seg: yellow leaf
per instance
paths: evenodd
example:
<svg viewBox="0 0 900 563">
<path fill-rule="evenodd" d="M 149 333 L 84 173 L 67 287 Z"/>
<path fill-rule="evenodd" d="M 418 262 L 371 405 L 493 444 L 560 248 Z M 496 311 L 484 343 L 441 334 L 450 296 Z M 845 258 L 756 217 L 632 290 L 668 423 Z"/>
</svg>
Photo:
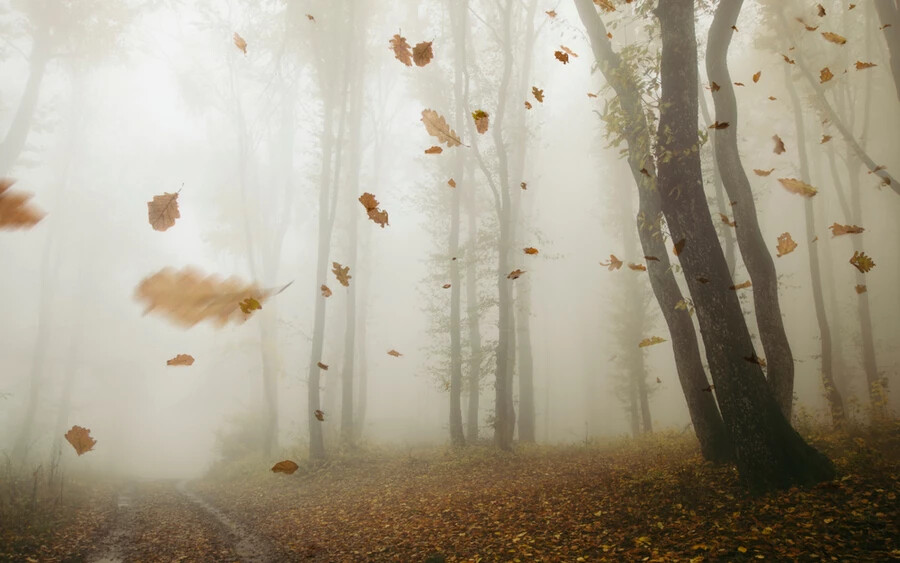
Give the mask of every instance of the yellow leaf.
<svg viewBox="0 0 900 563">
<path fill-rule="evenodd" d="M 173 358 L 166 361 L 167 365 L 172 366 L 191 366 L 195 361 L 193 357 L 187 354 L 179 354 Z"/>
<path fill-rule="evenodd" d="M 855 251 L 849 262 L 861 272 L 866 273 L 870 271 L 876 265 L 872 259 L 863 252 Z"/>
<path fill-rule="evenodd" d="M 740 546 L 737 548 L 740 553 L 745 553 L 747 552 L 747 548 L 742 546 Z"/>
<path fill-rule="evenodd" d="M 90 429 L 75 425 L 64 436 L 69 443 L 73 446 L 78 456 L 92 450 L 97 441 L 90 436 Z"/>
<path fill-rule="evenodd" d="M 8 178 L 0 178 L 0 229 L 21 229 L 33 227 L 44 218 L 45 213 L 29 205 L 28 201 L 33 195 L 8 190 L 16 181 Z"/>
<path fill-rule="evenodd" d="M 641 340 L 637 347 L 641 348 L 646 347 L 661 343 L 667 340 L 658 336 L 652 336 Z"/>
<path fill-rule="evenodd" d="M 783 186 L 787 190 L 792 193 L 807 197 L 812 197 L 817 194 L 817 190 L 808 184 L 800 180 L 792 178 L 779 178 L 778 180 Z"/>
<path fill-rule="evenodd" d="M 244 314 L 249 315 L 254 310 L 260 310 L 262 307 L 258 300 L 252 297 L 248 297 L 240 302 L 239 306 L 241 310 Z"/>
<path fill-rule="evenodd" d="M 455 131 L 451 129 L 444 118 L 435 111 L 430 109 L 423 110 L 421 120 L 424 124 L 429 135 L 436 137 L 440 143 L 445 143 L 449 147 L 460 146 L 462 143 Z"/>
<path fill-rule="evenodd" d="M 174 225 L 177 218 L 180 218 L 180 214 L 177 201 L 178 193 L 164 193 L 164 195 L 154 196 L 151 202 L 147 202 L 149 222 L 153 229 L 159 231 L 165 231 Z"/>
</svg>

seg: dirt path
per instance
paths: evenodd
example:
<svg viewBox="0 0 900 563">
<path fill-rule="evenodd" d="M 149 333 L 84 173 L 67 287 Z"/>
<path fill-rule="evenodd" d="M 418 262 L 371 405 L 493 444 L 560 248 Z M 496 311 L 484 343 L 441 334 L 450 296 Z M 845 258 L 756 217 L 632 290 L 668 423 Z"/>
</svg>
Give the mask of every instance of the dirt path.
<svg viewBox="0 0 900 563">
<path fill-rule="evenodd" d="M 94 563 L 117 563 L 128 561 L 166 560 L 171 561 L 190 560 L 242 562 L 254 563 L 279 560 L 269 545 L 235 523 L 190 489 L 187 481 L 130 482 L 119 491 L 117 499 L 117 512 L 110 530 L 87 560 Z"/>
</svg>

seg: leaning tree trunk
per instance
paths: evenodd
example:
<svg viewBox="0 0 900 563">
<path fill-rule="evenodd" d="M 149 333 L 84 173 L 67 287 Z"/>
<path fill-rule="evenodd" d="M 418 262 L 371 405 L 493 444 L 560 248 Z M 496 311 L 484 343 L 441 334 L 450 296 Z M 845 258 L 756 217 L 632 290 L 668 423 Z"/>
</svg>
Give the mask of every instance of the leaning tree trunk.
<svg viewBox="0 0 900 563">
<path fill-rule="evenodd" d="M 792 407 L 794 379 L 794 361 L 783 323 L 778 294 L 778 281 L 773 259 L 768 251 L 759 226 L 752 190 L 741 161 L 737 143 L 738 115 L 734 89 L 727 64 L 727 55 L 743 0 L 720 0 L 709 33 L 706 61 L 707 74 L 711 84 L 716 84 L 719 88 L 712 88 L 716 123 L 722 129 L 716 129 L 714 135 L 715 157 L 728 197 L 735 202 L 733 207 L 736 235 L 742 258 L 752 282 L 754 307 L 760 337 L 768 365 L 767 370 L 768 382 L 785 417 L 790 420 Z"/>
<path fill-rule="evenodd" d="M 873 0 L 874 5 L 878 14 L 880 22 L 880 27 L 884 34 L 890 56 L 890 67 L 898 98 L 900 101 L 900 2 L 897 0 Z"/>
<path fill-rule="evenodd" d="M 614 51 L 605 27 L 591 0 L 575 0 L 579 15 L 587 31 L 598 66 L 618 97 L 627 123 L 624 133 L 628 148 L 628 164 L 638 189 L 639 207 L 636 222 L 643 253 L 659 260 L 648 260 L 647 265 L 651 286 L 665 319 L 672 342 L 677 374 L 684 394 L 692 423 L 705 459 L 716 462 L 726 461 L 732 457 L 730 441 L 713 395 L 703 391 L 708 385 L 692 318 L 686 309 L 676 309 L 683 297 L 673 272 L 662 236 L 661 223 L 661 202 L 657 188 L 656 165 L 651 152 L 650 130 L 642 104 L 641 94 L 634 76 L 619 54 Z"/>
<path fill-rule="evenodd" d="M 697 59 L 693 0 L 661 0 L 655 12 L 660 21 L 662 42 L 660 115 L 658 143 L 659 159 L 659 191 L 666 220 L 673 238 L 681 248 L 679 257 L 696 310 L 710 368 L 724 421 L 732 439 L 738 471 L 743 482 L 753 491 L 813 483 L 833 478 L 834 470 L 830 460 L 806 443 L 785 417 L 767 384 L 759 364 L 744 359 L 753 353 L 753 343 L 730 275 L 705 198 L 699 155 L 698 118 Z"/>
</svg>

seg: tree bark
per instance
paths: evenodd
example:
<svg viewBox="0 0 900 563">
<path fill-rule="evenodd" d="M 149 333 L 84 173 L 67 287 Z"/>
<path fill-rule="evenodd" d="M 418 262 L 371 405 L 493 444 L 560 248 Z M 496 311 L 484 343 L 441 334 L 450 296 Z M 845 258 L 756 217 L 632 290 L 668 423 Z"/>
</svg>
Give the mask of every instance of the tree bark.
<svg viewBox="0 0 900 563">
<path fill-rule="evenodd" d="M 479 410 L 481 375 L 482 349 L 480 329 L 480 315 L 478 295 L 477 254 L 478 234 L 477 230 L 478 214 L 477 204 L 474 189 L 468 189 L 467 194 L 467 231 L 466 260 L 466 297 L 468 337 L 469 345 L 468 374 L 468 390 L 466 436 L 467 442 L 473 444 L 478 441 L 479 427 Z M 470 162 L 467 171 L 466 177 L 474 178 L 473 170 Z"/>
<path fill-rule="evenodd" d="M 872 0 L 877 11 L 890 56 L 890 67 L 898 98 L 900 101 L 900 3 L 896 0 Z"/>
<path fill-rule="evenodd" d="M 732 455 L 730 441 L 714 398 L 703 390 L 709 386 L 702 362 L 693 321 L 687 310 L 677 310 L 676 305 L 684 299 L 674 275 L 661 232 L 661 202 L 657 188 L 656 167 L 651 151 L 650 129 L 641 102 L 641 96 L 633 75 L 619 54 L 613 51 L 606 29 L 591 0 L 574 0 L 578 13 L 587 31 L 595 58 L 602 73 L 615 92 L 621 104 L 627 125 L 624 133 L 628 147 L 628 162 L 639 193 L 639 211 L 635 220 L 643 253 L 659 260 L 648 260 L 647 265 L 651 286 L 665 319 L 672 342 L 677 374 L 684 394 L 693 426 L 705 459 L 715 462 L 727 461 Z"/>
<path fill-rule="evenodd" d="M 660 21 L 662 42 L 660 119 L 658 139 L 659 187 L 663 210 L 673 239 L 683 245 L 679 257 L 696 310 L 708 360 L 724 421 L 732 439 L 738 471 L 743 482 L 754 492 L 814 483 L 834 477 L 834 467 L 826 457 L 804 442 L 785 418 L 767 384 L 759 364 L 743 359 L 753 353 L 753 345 L 736 292 L 730 289 L 732 282 L 705 198 L 699 156 L 698 120 L 697 59 L 693 0 L 660 0 L 655 12 Z"/>
<path fill-rule="evenodd" d="M 723 129 L 715 130 L 713 135 L 716 161 L 728 196 L 735 203 L 733 207 L 736 235 L 742 258 L 752 282 L 754 307 L 760 338 L 768 365 L 767 376 L 768 382 L 785 417 L 790 421 L 793 398 L 794 372 L 793 356 L 784 327 L 779 300 L 777 276 L 773 259 L 767 248 L 759 226 L 752 190 L 740 158 L 737 143 L 738 118 L 736 98 L 727 63 L 728 50 L 743 0 L 720 0 L 709 31 L 706 60 L 708 79 L 720 87 L 712 92 L 716 122 L 729 124 Z"/>
</svg>

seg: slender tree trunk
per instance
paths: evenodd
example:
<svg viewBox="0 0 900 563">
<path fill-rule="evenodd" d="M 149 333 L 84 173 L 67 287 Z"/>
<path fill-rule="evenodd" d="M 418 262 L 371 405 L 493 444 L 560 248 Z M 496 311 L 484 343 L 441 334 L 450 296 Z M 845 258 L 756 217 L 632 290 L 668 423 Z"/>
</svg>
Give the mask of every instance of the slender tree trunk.
<svg viewBox="0 0 900 563">
<path fill-rule="evenodd" d="M 482 349 L 480 329 L 480 313 L 478 296 L 477 255 L 478 233 L 477 227 L 478 215 L 477 203 L 473 185 L 467 192 L 467 223 L 466 268 L 466 299 L 469 348 L 468 371 L 468 391 L 466 437 L 468 443 L 473 444 L 478 441 L 479 427 L 479 411 L 481 376 Z M 474 183 L 474 171 L 471 161 L 467 167 L 467 176 Z"/>
<path fill-rule="evenodd" d="M 753 353 L 753 346 L 736 291 L 731 290 L 732 281 L 705 198 L 699 155 L 698 120 L 697 59 L 693 0 L 660 0 L 655 12 L 660 21 L 662 42 L 660 115 L 658 143 L 659 159 L 659 192 L 667 222 L 674 240 L 683 245 L 679 257 L 696 310 L 708 360 L 724 421 L 732 438 L 738 470 L 742 480 L 753 491 L 819 482 L 834 477 L 834 468 L 827 458 L 804 442 L 786 419 L 767 384 L 759 365 L 743 358 Z"/>
<path fill-rule="evenodd" d="M 714 140 L 716 160 L 729 198 L 737 203 L 733 206 L 736 235 L 742 258 L 752 282 L 754 305 L 759 334 L 767 361 L 768 382 L 785 417 L 790 421 L 793 398 L 794 372 L 793 356 L 784 327 L 779 301 L 777 277 L 773 259 L 767 248 L 759 226 L 752 190 L 741 161 L 737 144 L 738 114 L 734 89 L 727 64 L 728 50 L 743 0 L 720 0 L 709 33 L 706 61 L 707 73 L 710 82 L 720 86 L 713 91 L 716 123 L 729 125 L 715 131 Z"/>
<path fill-rule="evenodd" d="M 641 421 L 638 382 L 637 378 L 633 374 L 634 370 L 632 366 L 627 366 L 627 371 L 632 373 L 627 374 L 629 386 L 629 403 L 630 427 L 632 438 L 639 438 L 641 431 Z"/>
<path fill-rule="evenodd" d="M 516 316 L 516 325 L 519 379 L 519 407 L 518 436 L 520 442 L 531 443 L 536 441 L 534 375 L 531 333 L 530 329 L 531 303 L 531 279 L 520 279 L 517 288 L 517 298 L 518 310 Z"/>
<path fill-rule="evenodd" d="M 890 56 L 890 67 L 898 98 L 900 101 L 900 3 L 896 0 L 872 0 L 878 14 L 881 26 L 887 45 Z"/>
<path fill-rule="evenodd" d="M 709 386 L 702 362 L 693 321 L 688 311 L 675 306 L 684 299 L 673 272 L 661 230 L 661 200 L 657 189 L 656 166 L 651 151 L 650 129 L 641 102 L 641 95 L 634 77 L 619 55 L 612 48 L 606 29 L 591 0 L 574 0 L 581 20 L 586 28 L 596 60 L 605 78 L 613 88 L 621 104 L 628 125 L 624 132 L 628 147 L 628 162 L 639 193 L 639 211 L 635 221 L 644 255 L 658 258 L 647 262 L 651 286 L 667 324 L 672 343 L 677 372 L 697 438 L 704 456 L 707 460 L 719 462 L 731 459 L 732 453 L 729 438 L 712 394 L 703 391 Z"/>
</svg>

